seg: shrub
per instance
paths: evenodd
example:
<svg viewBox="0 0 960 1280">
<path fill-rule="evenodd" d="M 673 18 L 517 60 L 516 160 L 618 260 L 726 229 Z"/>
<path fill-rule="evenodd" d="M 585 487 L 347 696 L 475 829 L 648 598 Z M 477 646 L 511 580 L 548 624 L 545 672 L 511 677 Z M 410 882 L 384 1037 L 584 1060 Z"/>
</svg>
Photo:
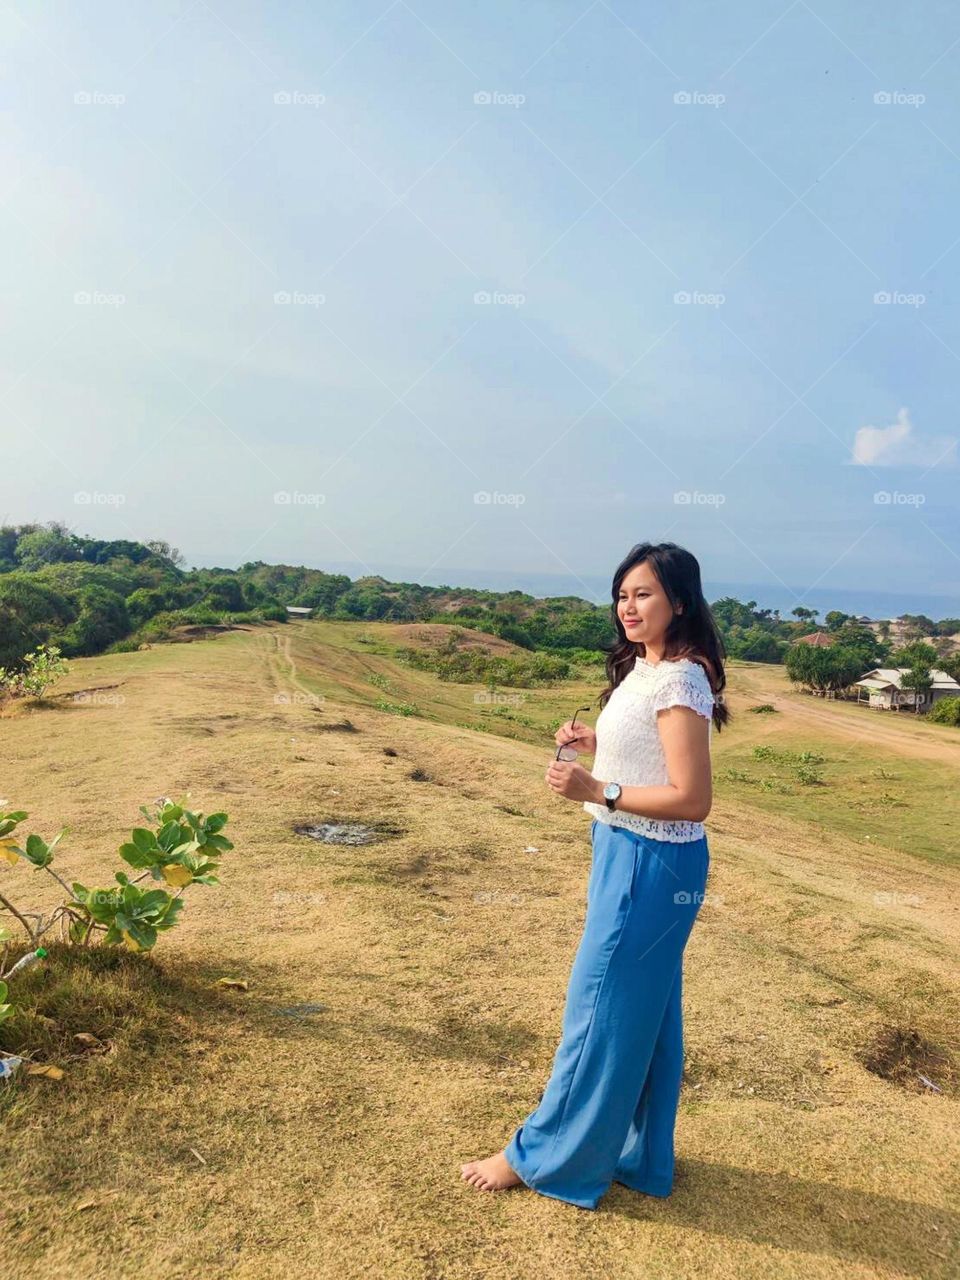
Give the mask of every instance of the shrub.
<svg viewBox="0 0 960 1280">
<path fill-rule="evenodd" d="M 0 666 L 0 691 L 5 691 L 14 696 L 31 696 L 42 699 L 48 687 L 68 671 L 68 665 L 61 659 L 59 647 L 41 644 L 35 651 L 26 655 L 23 659 L 23 669 L 19 671 L 8 671 Z"/>
<path fill-rule="evenodd" d="M 937 700 L 926 714 L 924 718 L 929 721 L 936 723 L 954 726 L 960 726 L 960 697 L 945 697 Z"/>
<path fill-rule="evenodd" d="M 142 805 L 140 812 L 154 823 L 155 829 L 135 828 L 129 841 L 120 846 L 119 856 L 131 867 L 143 873 L 132 881 L 125 872 L 115 872 L 116 887 L 90 889 L 78 882 L 68 885 L 52 867 L 54 850 L 65 833 L 65 827 L 49 844 L 35 833 L 27 836 L 23 846 L 17 843 L 16 827 L 29 816 L 25 811 L 0 812 L 0 858 L 14 864 L 22 859 L 51 875 L 69 895 L 68 900 L 57 907 L 46 921 L 41 913 L 21 911 L 0 893 L 0 908 L 10 913 L 23 926 L 33 947 L 58 922 L 65 941 L 86 946 L 98 939 L 104 946 L 123 944 L 136 952 L 152 949 L 160 933 L 175 926 L 183 906 L 180 896 L 190 884 L 216 885 L 217 857 L 234 846 L 222 833 L 228 819 L 226 812 L 204 816 L 162 797 L 152 812 Z M 141 889 L 137 885 L 146 878 L 166 887 Z"/>
</svg>

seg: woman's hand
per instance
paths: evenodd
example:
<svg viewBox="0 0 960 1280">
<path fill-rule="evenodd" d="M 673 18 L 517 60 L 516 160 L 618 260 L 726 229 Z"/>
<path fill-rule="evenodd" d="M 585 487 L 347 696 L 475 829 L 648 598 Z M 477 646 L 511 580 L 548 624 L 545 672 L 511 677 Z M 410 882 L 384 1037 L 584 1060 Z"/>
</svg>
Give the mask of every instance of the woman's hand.
<svg viewBox="0 0 960 1280">
<path fill-rule="evenodd" d="M 600 789 L 598 782 L 588 770 L 574 762 L 552 761 L 544 778 L 555 793 L 569 800 L 584 802 L 588 801 L 597 802 Z"/>
<path fill-rule="evenodd" d="M 586 754 L 596 754 L 597 740 L 595 731 L 588 726 L 580 722 L 568 721 L 557 730 L 555 736 L 555 741 L 558 747 L 569 743 L 579 752 Z"/>
</svg>

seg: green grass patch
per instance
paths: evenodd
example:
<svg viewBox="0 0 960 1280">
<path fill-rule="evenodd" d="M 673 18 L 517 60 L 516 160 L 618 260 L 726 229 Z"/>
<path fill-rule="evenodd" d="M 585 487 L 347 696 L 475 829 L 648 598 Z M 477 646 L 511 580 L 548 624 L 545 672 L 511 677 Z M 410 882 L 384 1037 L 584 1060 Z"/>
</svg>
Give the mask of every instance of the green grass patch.
<svg viewBox="0 0 960 1280">
<path fill-rule="evenodd" d="M 812 742 L 793 737 L 754 746 L 746 742 L 725 750 L 715 764 L 715 782 L 718 795 L 731 795 L 764 811 L 775 812 L 838 833 L 858 842 L 874 844 L 940 863 L 960 865 L 960 794 L 955 769 L 929 760 L 896 756 L 838 742 L 824 747 L 823 740 Z"/>
</svg>

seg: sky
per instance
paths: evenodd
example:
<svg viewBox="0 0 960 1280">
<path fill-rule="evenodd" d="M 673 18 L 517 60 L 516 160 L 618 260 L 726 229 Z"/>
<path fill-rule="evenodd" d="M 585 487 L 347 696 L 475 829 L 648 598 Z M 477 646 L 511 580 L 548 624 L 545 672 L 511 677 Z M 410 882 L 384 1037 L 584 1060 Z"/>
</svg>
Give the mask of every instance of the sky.
<svg viewBox="0 0 960 1280">
<path fill-rule="evenodd" d="M 60 520 L 84 536 L 168 540 L 195 566 L 285 562 L 434 584 L 543 583 L 598 601 L 625 551 L 639 541 L 676 541 L 697 556 L 705 582 L 750 585 L 784 608 L 873 591 L 909 602 L 937 596 L 944 616 L 960 614 L 959 409 L 960 10 L 948 3 L 710 4 L 641 7 L 619 3 L 297 3 L 36 0 L 6 5 L 0 17 L 0 226 L 3 235 L 0 373 L 0 523 Z"/>
</svg>

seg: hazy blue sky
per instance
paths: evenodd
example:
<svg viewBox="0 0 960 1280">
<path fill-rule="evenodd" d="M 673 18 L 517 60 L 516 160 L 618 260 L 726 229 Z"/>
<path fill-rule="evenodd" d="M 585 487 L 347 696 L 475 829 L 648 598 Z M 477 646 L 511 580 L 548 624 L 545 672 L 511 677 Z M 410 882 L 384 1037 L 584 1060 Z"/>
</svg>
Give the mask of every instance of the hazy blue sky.
<svg viewBox="0 0 960 1280">
<path fill-rule="evenodd" d="M 410 581 L 467 582 L 467 570 L 508 576 L 565 575 L 572 591 L 604 579 L 634 541 L 671 538 L 697 554 L 706 578 L 808 593 L 847 588 L 960 596 L 958 425 L 960 208 L 960 10 L 950 3 L 710 4 L 368 2 L 272 5 L 234 1 L 32 3 L 4 7 L 2 31 L 2 521 L 62 519 L 82 534 L 169 539 L 195 564 L 235 565 L 251 559 L 352 567 L 352 576 L 400 565 Z"/>
</svg>

